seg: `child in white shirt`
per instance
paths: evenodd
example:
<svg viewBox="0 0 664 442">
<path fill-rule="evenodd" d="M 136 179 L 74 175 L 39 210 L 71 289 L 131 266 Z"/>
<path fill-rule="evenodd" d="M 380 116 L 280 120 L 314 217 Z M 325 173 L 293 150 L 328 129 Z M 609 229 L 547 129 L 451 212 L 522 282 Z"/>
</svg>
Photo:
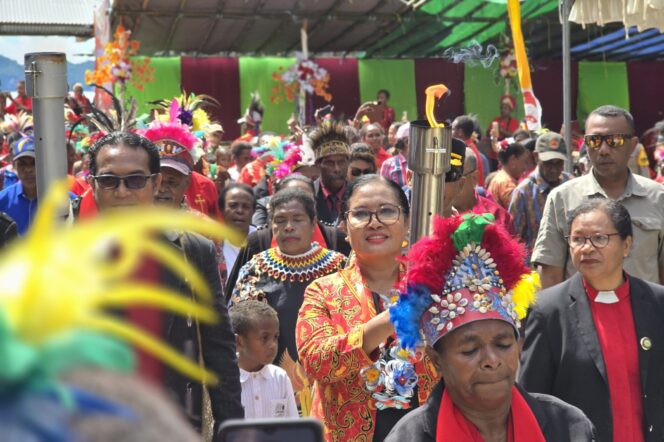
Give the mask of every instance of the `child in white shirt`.
<svg viewBox="0 0 664 442">
<path fill-rule="evenodd" d="M 271 364 L 277 354 L 279 331 L 279 322 L 277 313 L 272 307 L 265 303 L 252 300 L 238 302 L 230 309 L 230 316 L 233 329 L 235 333 L 240 372 L 240 378 L 242 389 L 241 401 L 244 408 L 246 419 L 263 418 L 298 417 L 298 412 L 291 382 L 285 370 Z"/>
</svg>

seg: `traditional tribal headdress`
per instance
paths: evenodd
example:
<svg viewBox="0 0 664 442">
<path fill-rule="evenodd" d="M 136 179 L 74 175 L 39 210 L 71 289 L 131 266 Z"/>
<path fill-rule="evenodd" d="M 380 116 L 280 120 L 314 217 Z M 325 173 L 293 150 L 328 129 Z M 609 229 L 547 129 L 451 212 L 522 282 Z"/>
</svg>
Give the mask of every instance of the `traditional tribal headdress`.
<svg viewBox="0 0 664 442">
<path fill-rule="evenodd" d="M 146 130 L 141 131 L 141 135 L 153 142 L 158 146 L 161 160 L 161 166 L 170 167 L 177 170 L 184 175 L 190 174 L 195 162 L 192 153 L 193 148 L 199 141 L 197 137 L 192 134 L 188 126 L 180 122 L 175 115 L 177 110 L 174 105 L 171 109 L 171 120 L 167 122 L 156 120 L 151 123 Z"/>
<path fill-rule="evenodd" d="M 434 223 L 434 232 L 432 236 L 423 238 L 413 245 L 407 256 L 408 270 L 397 303 L 390 308 L 390 316 L 402 346 L 412 350 L 423 343 L 432 346 L 447 333 L 473 321 L 488 319 L 496 319 L 505 321 L 512 325 L 518 334 L 518 329 L 529 305 L 533 303 L 539 280 L 535 272 L 531 273 L 525 263 L 525 252 L 522 244 L 518 243 L 504 228 L 494 222 L 492 214 L 477 215 L 470 214 L 445 219 L 437 218 Z"/>
<path fill-rule="evenodd" d="M 212 124 L 208 114 L 203 108 L 205 106 L 219 106 L 219 102 L 213 97 L 208 95 L 202 94 L 197 95 L 193 93 L 188 94 L 184 91 L 179 97 L 175 97 L 171 100 L 161 100 L 150 103 L 156 105 L 158 109 L 168 111 L 168 113 L 158 118 L 163 121 L 173 121 L 177 119 L 183 124 L 188 125 L 192 132 L 204 131 L 207 125 Z"/>
<path fill-rule="evenodd" d="M 345 155 L 349 155 L 350 150 L 348 141 L 342 122 L 335 122 L 337 123 L 325 124 L 313 130 L 308 136 L 310 140 L 312 149 L 314 152 L 317 160 L 321 159 L 327 156 L 338 154 Z"/>
<path fill-rule="evenodd" d="M 32 115 L 22 111 L 17 115 L 11 114 L 7 115 L 8 121 L 1 124 L 2 133 L 3 132 L 8 134 L 16 132 L 23 133 L 27 133 L 33 130 L 33 119 Z"/>
</svg>

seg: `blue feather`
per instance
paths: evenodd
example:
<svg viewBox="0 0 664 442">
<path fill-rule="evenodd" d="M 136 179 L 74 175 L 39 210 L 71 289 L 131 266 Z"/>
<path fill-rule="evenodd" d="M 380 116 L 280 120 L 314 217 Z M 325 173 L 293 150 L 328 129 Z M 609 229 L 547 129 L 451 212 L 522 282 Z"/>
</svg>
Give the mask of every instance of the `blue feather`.
<svg viewBox="0 0 664 442">
<path fill-rule="evenodd" d="M 428 289 L 423 285 L 413 285 L 408 287 L 405 293 L 401 293 L 396 304 L 390 307 L 390 320 L 393 324 L 398 338 L 402 347 L 413 350 L 422 343 L 420 331 L 420 321 L 425 311 L 430 307 L 433 302 Z"/>
</svg>

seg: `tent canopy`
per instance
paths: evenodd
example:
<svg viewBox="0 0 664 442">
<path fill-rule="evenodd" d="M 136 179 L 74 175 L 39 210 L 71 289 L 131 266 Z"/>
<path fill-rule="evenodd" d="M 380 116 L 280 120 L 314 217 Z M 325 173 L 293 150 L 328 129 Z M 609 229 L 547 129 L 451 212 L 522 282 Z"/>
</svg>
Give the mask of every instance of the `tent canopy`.
<svg viewBox="0 0 664 442">
<path fill-rule="evenodd" d="M 133 37 L 141 42 L 141 51 L 147 55 L 289 55 L 301 48 L 300 29 L 306 18 L 308 24 L 310 52 L 318 56 L 356 56 L 362 58 L 416 58 L 441 56 L 446 48 L 467 46 L 472 40 L 484 45 L 491 43 L 498 45 L 501 35 L 509 35 L 506 5 L 498 0 L 429 0 L 416 11 L 398 0 L 114 0 L 112 10 L 113 26 L 122 23 L 133 31 Z M 615 23 L 602 27 L 595 25 L 572 25 L 572 45 L 574 58 L 619 60 L 664 58 L 664 37 L 656 30 L 645 30 L 646 35 L 631 30 L 627 41 L 621 24 Z M 521 3 L 524 35 L 530 58 L 561 58 L 561 30 L 557 0 L 526 0 Z M 612 41 L 616 46 L 602 47 Z M 640 44 L 632 48 L 632 41 Z"/>
</svg>

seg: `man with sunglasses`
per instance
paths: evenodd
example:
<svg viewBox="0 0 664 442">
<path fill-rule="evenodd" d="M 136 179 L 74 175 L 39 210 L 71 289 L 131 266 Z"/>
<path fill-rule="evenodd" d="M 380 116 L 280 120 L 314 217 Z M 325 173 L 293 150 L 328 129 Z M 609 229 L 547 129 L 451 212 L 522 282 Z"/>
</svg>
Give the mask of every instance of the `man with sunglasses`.
<svg viewBox="0 0 664 442">
<path fill-rule="evenodd" d="M 370 174 L 375 174 L 377 170 L 375 162 L 375 156 L 372 149 L 364 143 L 353 143 L 350 147 L 351 151 L 348 170 L 347 179 L 349 183 L 363 175 Z"/>
<path fill-rule="evenodd" d="M 200 272 L 213 294 L 219 321 L 216 325 L 208 325 L 149 308 L 133 308 L 126 312 L 127 319 L 148 333 L 162 337 L 169 344 L 194 361 L 199 361 L 199 349 L 202 349 L 202 360 L 206 367 L 217 375 L 220 381 L 217 386 L 208 388 L 212 412 L 217 425 L 226 419 L 243 417 L 240 395 L 241 391 L 234 340 L 221 286 L 214 243 L 198 235 L 186 232 L 172 232 L 164 235 L 163 240 Z M 194 165 L 187 148 L 179 142 L 171 139 L 155 139 L 159 147 L 145 137 L 130 132 L 114 132 L 99 140 L 90 151 L 90 182 L 100 217 L 111 208 L 116 210 L 132 206 L 152 206 L 157 195 L 165 196 L 167 188 L 160 191 L 162 181 L 160 151 L 165 164 L 175 167 L 178 173 L 186 174 Z M 178 402 L 193 425 L 199 429 L 202 423 L 202 386 L 161 364 L 149 355 L 138 351 L 138 374 L 156 384 L 162 385 L 172 398 Z M 135 271 L 135 280 L 163 285 L 185 297 L 194 296 L 188 283 L 179 279 L 172 271 L 146 256 Z M 182 201 L 182 189 L 174 194 L 171 188 L 169 201 L 175 206 Z"/>
<path fill-rule="evenodd" d="M 606 198 L 620 202 L 629 211 L 634 229 L 634 246 L 625 261 L 625 269 L 628 274 L 655 283 L 664 282 L 664 187 L 649 179 L 631 173 L 628 167 L 630 157 L 639 140 L 634 134 L 634 121 L 630 113 L 616 106 L 606 105 L 592 111 L 586 121 L 584 140 L 592 166 L 588 174 L 569 181 L 552 190 L 546 202 L 531 260 L 539 267 L 543 289 L 563 281 L 575 273 L 564 236 L 568 229 L 566 217 L 573 210 L 586 200 L 593 198 Z"/>
</svg>

